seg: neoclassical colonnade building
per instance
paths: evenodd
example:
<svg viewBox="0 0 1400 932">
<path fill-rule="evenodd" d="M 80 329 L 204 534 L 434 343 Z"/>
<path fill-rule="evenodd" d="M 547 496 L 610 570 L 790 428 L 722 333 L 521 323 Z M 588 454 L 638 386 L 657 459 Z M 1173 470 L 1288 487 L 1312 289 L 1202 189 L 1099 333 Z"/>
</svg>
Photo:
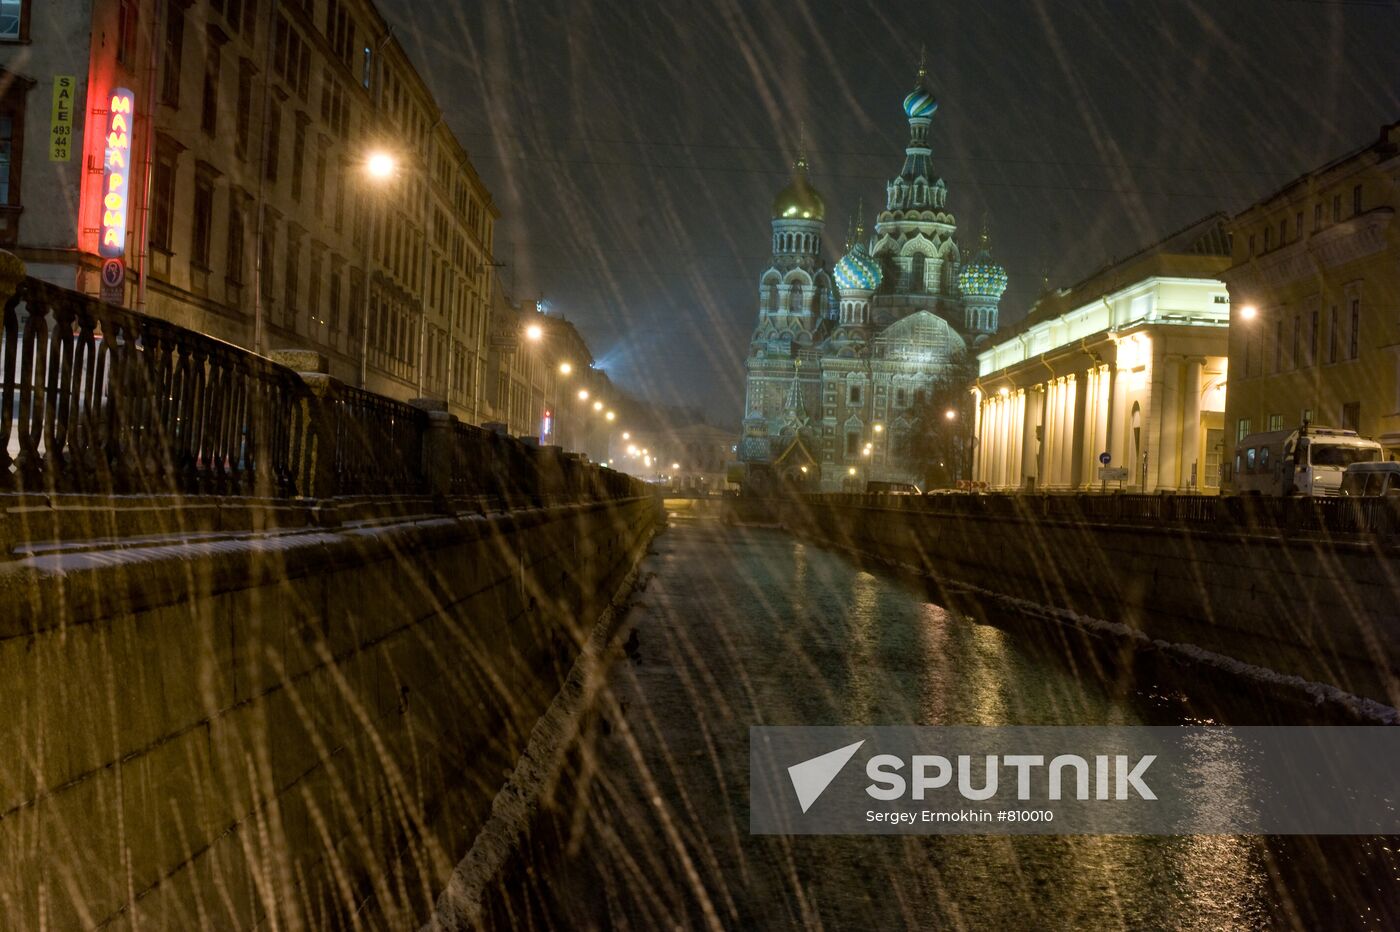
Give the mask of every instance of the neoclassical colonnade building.
<svg viewBox="0 0 1400 932">
<path fill-rule="evenodd" d="M 1181 491 L 1218 491 L 1223 442 L 1229 312 L 1229 295 L 1219 276 L 1231 263 L 1224 215 L 1212 215 L 1123 260 L 1115 262 L 1072 287 L 1045 293 L 1022 322 L 999 333 L 978 355 L 975 479 L 994 489 Z M 1110 468 L 1127 468 L 1125 478 L 1105 484 L 1100 479 L 1100 455 L 1110 454 Z"/>
</svg>

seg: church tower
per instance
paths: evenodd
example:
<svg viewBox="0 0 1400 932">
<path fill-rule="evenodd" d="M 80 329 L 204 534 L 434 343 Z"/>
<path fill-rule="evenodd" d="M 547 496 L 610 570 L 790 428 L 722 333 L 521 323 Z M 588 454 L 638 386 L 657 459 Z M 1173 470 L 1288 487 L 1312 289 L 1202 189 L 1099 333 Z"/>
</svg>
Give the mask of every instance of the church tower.
<svg viewBox="0 0 1400 932">
<path fill-rule="evenodd" d="M 873 305 L 875 322 L 883 326 L 919 308 L 931 309 L 957 327 L 962 323 L 956 283 L 960 257 L 955 240 L 956 220 L 946 207 L 947 189 L 943 179 L 934 171 L 929 130 L 939 102 L 927 85 L 927 72 L 921 62 L 915 88 L 904 98 L 903 107 L 909 126 L 909 139 L 901 172 L 886 184 L 886 207 L 877 218 L 872 253 L 884 270 L 883 286 Z"/>
<path fill-rule="evenodd" d="M 1005 269 L 993 260 L 990 249 L 990 238 L 985 223 L 981 234 L 978 254 L 960 273 L 959 284 L 963 297 L 965 316 L 963 329 L 968 335 L 970 343 L 977 338 L 995 333 L 998 327 L 999 302 L 1008 285 L 1008 277 Z"/>
</svg>

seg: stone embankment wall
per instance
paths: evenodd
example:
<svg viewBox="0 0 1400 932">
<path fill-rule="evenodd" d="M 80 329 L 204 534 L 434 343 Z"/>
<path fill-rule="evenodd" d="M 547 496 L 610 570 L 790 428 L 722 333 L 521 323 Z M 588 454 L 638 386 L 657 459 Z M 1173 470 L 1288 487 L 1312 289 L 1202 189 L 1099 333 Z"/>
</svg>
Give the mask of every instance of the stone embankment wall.
<svg viewBox="0 0 1400 932">
<path fill-rule="evenodd" d="M 1155 639 L 1196 646 L 1253 665 L 1323 683 L 1394 707 L 1400 704 L 1400 550 L 1383 536 L 1170 526 L 1045 516 L 1031 503 L 994 514 L 880 496 L 835 496 L 777 504 L 788 528 L 825 542 L 917 569 L 947 587 L 949 601 L 962 601 L 953 590 L 964 585 L 1129 626 Z"/>
<path fill-rule="evenodd" d="M 0 566 L 0 929 L 348 928 L 364 917 L 374 926 L 416 928 L 472 837 L 534 724 L 557 690 L 587 632 L 640 560 L 658 519 L 652 498 L 624 498 L 494 511 L 399 499 L 392 508 L 344 501 L 332 509 L 211 499 L 163 512 L 184 529 L 151 532 L 155 503 L 15 496 L 3 501 L 8 558 Z M 87 542 L 74 543 L 73 525 L 88 527 Z"/>
</svg>

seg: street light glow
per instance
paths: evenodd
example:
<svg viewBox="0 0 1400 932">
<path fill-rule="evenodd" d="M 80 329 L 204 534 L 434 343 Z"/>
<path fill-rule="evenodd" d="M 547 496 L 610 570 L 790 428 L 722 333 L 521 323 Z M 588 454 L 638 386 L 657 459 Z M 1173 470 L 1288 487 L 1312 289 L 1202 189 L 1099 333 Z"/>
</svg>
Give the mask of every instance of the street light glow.
<svg viewBox="0 0 1400 932">
<path fill-rule="evenodd" d="M 1003 386 L 998 391 L 999 395 L 1003 397 L 1007 397 L 1010 392 L 1009 387 Z"/>
<path fill-rule="evenodd" d="M 672 469 L 675 470 L 679 470 L 680 466 L 681 465 L 677 462 L 673 462 L 672 465 Z"/>
<path fill-rule="evenodd" d="M 874 432 L 879 433 L 883 432 L 884 428 L 882 424 L 874 424 Z"/>
<path fill-rule="evenodd" d="M 595 401 L 592 408 L 596 411 L 602 411 L 604 407 L 602 401 Z"/>
<path fill-rule="evenodd" d="M 855 467 L 849 467 L 848 470 L 848 475 L 852 476 L 856 475 L 856 471 Z"/>
<path fill-rule="evenodd" d="M 559 373 L 566 376 L 572 373 L 572 365 L 567 362 L 562 362 L 559 367 Z"/>
<path fill-rule="evenodd" d="M 589 397 L 589 393 L 587 389 L 582 389 L 578 392 L 577 396 L 579 400 L 586 401 Z"/>
<path fill-rule="evenodd" d="M 1241 317 L 1245 320 L 1252 320 L 1257 316 L 1258 310 L 1256 306 L 1252 304 L 1245 304 L 1240 310 Z"/>
<path fill-rule="evenodd" d="M 945 418 L 949 420 L 953 420 L 957 418 L 957 413 L 954 409 L 950 408 L 945 411 Z"/>
<path fill-rule="evenodd" d="M 630 440 L 631 438 L 630 432 L 624 431 L 622 434 L 622 440 Z"/>
<path fill-rule="evenodd" d="M 531 324 L 525 329 L 525 334 L 528 339 L 533 342 L 539 341 L 543 335 L 543 329 L 537 324 Z"/>
<path fill-rule="evenodd" d="M 386 180 L 390 178 L 396 173 L 397 167 L 396 158 L 387 152 L 374 152 L 368 158 L 365 165 L 367 173 L 376 180 Z"/>
<path fill-rule="evenodd" d="M 611 421 L 615 420 L 615 412 L 611 411 L 607 411 L 605 416 L 607 421 Z"/>
</svg>

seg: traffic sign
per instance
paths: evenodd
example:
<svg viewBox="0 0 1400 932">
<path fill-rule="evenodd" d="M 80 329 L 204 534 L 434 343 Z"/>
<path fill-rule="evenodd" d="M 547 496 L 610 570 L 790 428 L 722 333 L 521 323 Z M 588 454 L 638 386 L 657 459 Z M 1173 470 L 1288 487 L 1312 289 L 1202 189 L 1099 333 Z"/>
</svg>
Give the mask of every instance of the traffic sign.
<svg viewBox="0 0 1400 932">
<path fill-rule="evenodd" d="M 1102 466 L 1106 466 L 1110 463 L 1112 458 L 1109 452 L 1105 451 L 1105 452 L 1100 453 L 1098 459 Z"/>
</svg>

